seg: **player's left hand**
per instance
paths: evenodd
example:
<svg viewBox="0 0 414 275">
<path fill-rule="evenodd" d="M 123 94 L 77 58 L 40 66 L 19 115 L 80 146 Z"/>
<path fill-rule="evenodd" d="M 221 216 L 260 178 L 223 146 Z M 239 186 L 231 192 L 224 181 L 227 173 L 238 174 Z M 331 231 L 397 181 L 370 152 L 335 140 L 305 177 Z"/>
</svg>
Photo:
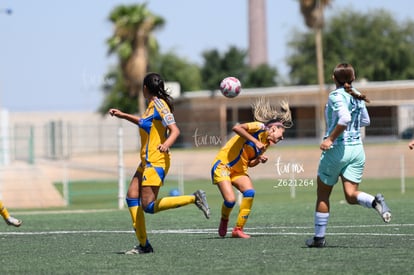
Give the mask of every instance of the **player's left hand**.
<svg viewBox="0 0 414 275">
<path fill-rule="evenodd" d="M 162 144 L 161 144 L 157 146 L 157 149 L 161 152 L 169 152 L 169 148 L 166 146 Z"/>
<path fill-rule="evenodd" d="M 324 140 L 323 141 L 320 145 L 320 149 L 323 151 L 327 151 L 327 150 L 331 149 L 333 142 L 329 139 L 328 138 Z"/>
<path fill-rule="evenodd" d="M 262 163 L 266 163 L 268 159 L 269 158 L 265 155 L 260 155 L 258 158 L 259 162 Z"/>
</svg>

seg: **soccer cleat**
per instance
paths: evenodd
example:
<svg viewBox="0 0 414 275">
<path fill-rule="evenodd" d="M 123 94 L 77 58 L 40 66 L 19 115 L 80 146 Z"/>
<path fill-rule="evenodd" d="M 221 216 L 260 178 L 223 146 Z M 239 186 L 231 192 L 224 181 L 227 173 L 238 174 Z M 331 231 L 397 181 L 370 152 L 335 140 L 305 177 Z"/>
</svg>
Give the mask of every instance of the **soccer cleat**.
<svg viewBox="0 0 414 275">
<path fill-rule="evenodd" d="M 124 254 L 128 255 L 141 254 L 152 253 L 154 252 L 152 247 L 148 242 L 147 245 L 145 247 L 140 245 L 135 246 L 134 248 L 130 250 L 125 252 Z"/>
<path fill-rule="evenodd" d="M 9 217 L 8 219 L 5 219 L 6 224 L 8 225 L 12 225 L 16 227 L 17 227 L 21 226 L 22 222 L 22 221 L 13 217 Z"/>
<path fill-rule="evenodd" d="M 205 191 L 201 190 L 197 190 L 193 195 L 195 196 L 195 203 L 198 208 L 202 211 L 207 219 L 211 218 L 210 217 L 210 209 L 208 205 Z"/>
<path fill-rule="evenodd" d="M 225 237 L 225 236 L 227 233 L 228 221 L 230 220 L 221 218 L 220 224 L 219 226 L 218 233 L 220 237 Z"/>
<path fill-rule="evenodd" d="M 241 238 L 245 239 L 250 238 L 250 235 L 247 234 L 243 232 L 243 229 L 239 227 L 235 227 L 232 231 L 232 238 Z"/>
<path fill-rule="evenodd" d="M 315 247 L 316 248 L 322 248 L 327 246 L 327 241 L 326 243 L 325 237 L 314 237 L 305 241 L 306 246 L 307 246 L 311 248 Z"/>
<path fill-rule="evenodd" d="M 384 221 L 384 222 L 389 223 L 391 220 L 391 212 L 390 208 L 386 205 L 384 198 L 382 194 L 377 194 L 375 197 L 375 208 L 380 215 Z"/>
</svg>

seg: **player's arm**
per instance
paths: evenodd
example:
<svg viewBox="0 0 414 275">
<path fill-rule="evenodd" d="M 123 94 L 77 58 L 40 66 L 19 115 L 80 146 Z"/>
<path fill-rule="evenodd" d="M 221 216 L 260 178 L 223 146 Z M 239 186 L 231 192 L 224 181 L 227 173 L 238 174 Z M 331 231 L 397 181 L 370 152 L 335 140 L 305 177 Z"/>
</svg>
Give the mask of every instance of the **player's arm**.
<svg viewBox="0 0 414 275">
<path fill-rule="evenodd" d="M 412 150 L 414 149 L 414 148 L 414 139 L 410 141 L 408 145 L 411 151 Z"/>
<path fill-rule="evenodd" d="M 167 125 L 167 127 L 169 130 L 169 135 L 168 137 L 163 144 L 161 144 L 156 148 L 162 152 L 167 152 L 172 145 L 173 145 L 180 134 L 180 131 L 176 123 L 171 124 Z"/>
<path fill-rule="evenodd" d="M 365 127 L 370 125 L 370 118 L 366 107 L 365 107 L 363 108 L 362 108 L 360 120 L 360 125 L 361 127 Z"/>
<path fill-rule="evenodd" d="M 268 157 L 262 154 L 260 155 L 256 158 L 249 161 L 248 166 L 249 167 L 254 167 L 261 163 L 263 163 L 267 162 L 268 158 Z"/>
<path fill-rule="evenodd" d="M 180 134 L 180 131 L 176 123 L 174 116 L 171 112 L 167 105 L 159 99 L 157 98 L 154 99 L 155 107 L 161 115 L 162 117 L 162 124 L 169 129 L 169 134 L 166 140 L 161 144 L 157 146 L 157 149 L 162 152 L 168 152 L 170 147 L 173 145 Z"/>
<path fill-rule="evenodd" d="M 351 115 L 345 104 L 344 105 L 342 101 L 338 100 L 333 104 L 336 105 L 336 111 L 339 118 L 337 124 L 329 136 L 324 139 L 321 144 L 320 147 L 321 150 L 329 150 L 336 139 L 344 132 L 347 127 L 347 126 L 351 121 Z"/>
<path fill-rule="evenodd" d="M 321 143 L 320 148 L 322 150 L 327 150 L 331 147 L 333 143 L 336 139 L 339 136 L 343 133 L 347 126 L 345 125 L 337 124 L 336 126 L 329 136 Z"/>
<path fill-rule="evenodd" d="M 249 141 L 253 142 L 258 149 L 261 150 L 265 149 L 265 145 L 258 140 L 248 132 L 248 127 L 246 123 L 242 124 L 238 124 L 234 126 L 233 127 L 232 129 L 235 133 Z"/>
<path fill-rule="evenodd" d="M 140 117 L 136 116 L 126 113 L 123 112 L 117 109 L 112 108 L 112 109 L 109 110 L 109 114 L 112 116 L 115 116 L 119 118 L 124 119 L 131 122 L 131 123 L 138 124 Z"/>
<path fill-rule="evenodd" d="M 320 145 L 320 148 L 322 151 L 329 150 L 334 142 L 344 131 L 347 127 L 346 125 L 342 125 L 338 123 L 328 137 L 324 139 Z"/>
</svg>

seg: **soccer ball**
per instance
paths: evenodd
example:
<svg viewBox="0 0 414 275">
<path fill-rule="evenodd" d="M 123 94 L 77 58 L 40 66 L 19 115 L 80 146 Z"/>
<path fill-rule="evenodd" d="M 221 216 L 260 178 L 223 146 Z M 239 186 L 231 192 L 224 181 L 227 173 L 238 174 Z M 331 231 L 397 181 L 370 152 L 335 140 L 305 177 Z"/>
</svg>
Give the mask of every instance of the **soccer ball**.
<svg viewBox="0 0 414 275">
<path fill-rule="evenodd" d="M 179 196 L 180 194 L 180 193 L 179 189 L 175 188 L 174 188 L 170 190 L 169 195 L 170 196 Z"/>
<path fill-rule="evenodd" d="M 220 90 L 221 92 L 225 97 L 232 98 L 236 97 L 241 91 L 241 84 L 239 80 L 235 77 L 227 77 L 223 79 L 220 84 Z"/>
</svg>

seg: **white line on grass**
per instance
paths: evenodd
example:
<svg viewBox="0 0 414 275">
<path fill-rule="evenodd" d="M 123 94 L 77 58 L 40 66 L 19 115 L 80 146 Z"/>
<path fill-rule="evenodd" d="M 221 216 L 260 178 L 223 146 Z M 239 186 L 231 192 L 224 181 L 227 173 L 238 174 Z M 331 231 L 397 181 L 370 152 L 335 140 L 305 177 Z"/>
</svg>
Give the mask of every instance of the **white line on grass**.
<svg viewBox="0 0 414 275">
<path fill-rule="evenodd" d="M 30 235 L 53 235 L 76 234 L 130 234 L 135 231 L 129 230 L 70 230 L 62 231 L 51 231 L 29 232 L 21 232 L 16 231 L 12 232 L 0 232 L 0 236 L 5 235 L 17 235 L 21 236 Z M 312 235 L 314 232 L 292 232 L 292 230 L 301 229 L 310 229 L 313 227 L 302 227 L 294 226 L 290 227 L 286 226 L 280 227 L 266 227 L 246 228 L 246 233 L 253 235 Z M 156 230 L 149 231 L 150 234 L 216 234 L 218 228 L 207 228 L 205 229 L 178 229 Z M 350 235 L 373 236 L 414 236 L 414 233 L 381 233 L 359 232 L 336 232 L 334 233 L 327 233 L 327 235 Z M 346 225 L 344 226 L 330 226 L 330 228 L 342 228 L 346 229 L 351 228 L 368 228 L 373 226 L 371 225 Z M 405 227 L 412 227 L 414 224 L 393 224 L 389 225 L 380 225 L 383 227 L 390 227 L 394 228 Z M 282 230 L 282 232 L 268 232 L 273 230 Z M 286 232 L 283 230 L 290 230 Z"/>
<path fill-rule="evenodd" d="M 88 210 L 80 209 L 78 210 L 50 210 L 30 211 L 15 211 L 14 214 L 17 215 L 35 215 L 54 214 L 72 214 L 83 213 L 81 214 L 88 213 L 96 213 L 109 212 L 122 211 L 118 209 L 94 209 Z"/>
<path fill-rule="evenodd" d="M 414 225 L 414 224 L 381 224 L 379 225 L 337 225 L 329 226 L 329 228 L 363 228 L 382 227 L 413 227 Z M 249 228 L 252 229 L 258 230 L 273 229 L 306 229 L 313 228 L 313 226 L 270 226 L 268 227 L 259 227 Z"/>
</svg>

